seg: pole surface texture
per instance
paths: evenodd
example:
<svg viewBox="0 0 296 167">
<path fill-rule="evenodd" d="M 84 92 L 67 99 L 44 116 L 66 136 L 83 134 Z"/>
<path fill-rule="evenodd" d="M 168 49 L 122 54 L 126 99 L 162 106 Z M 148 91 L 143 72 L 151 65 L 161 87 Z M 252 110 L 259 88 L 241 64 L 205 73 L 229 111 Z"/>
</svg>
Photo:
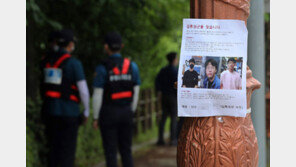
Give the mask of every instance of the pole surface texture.
<svg viewBox="0 0 296 167">
<path fill-rule="evenodd" d="M 186 117 L 180 133 L 178 141 L 177 154 L 177 161 L 178 167 L 258 167 L 258 160 L 259 156 L 257 139 L 251 118 L 251 114 L 247 114 L 246 118 L 228 116 L 218 117 Z M 190 12 L 191 18 L 222 19 L 233 19 L 242 20 L 246 22 L 249 15 L 249 10 L 250 4 L 249 0 L 191 0 Z M 252 72 L 247 66 L 247 107 L 250 108 L 251 95 L 254 90 L 260 88 L 260 83 L 252 77 Z"/>
</svg>

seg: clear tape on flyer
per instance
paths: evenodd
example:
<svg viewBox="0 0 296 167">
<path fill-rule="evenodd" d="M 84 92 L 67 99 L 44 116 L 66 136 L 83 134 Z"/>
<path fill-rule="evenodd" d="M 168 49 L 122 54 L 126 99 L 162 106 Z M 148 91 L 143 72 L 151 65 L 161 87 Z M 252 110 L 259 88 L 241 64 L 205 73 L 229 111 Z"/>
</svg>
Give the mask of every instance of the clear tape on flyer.
<svg viewBox="0 0 296 167">
<path fill-rule="evenodd" d="M 248 108 L 246 113 L 248 114 L 251 113 L 251 108 Z"/>
</svg>

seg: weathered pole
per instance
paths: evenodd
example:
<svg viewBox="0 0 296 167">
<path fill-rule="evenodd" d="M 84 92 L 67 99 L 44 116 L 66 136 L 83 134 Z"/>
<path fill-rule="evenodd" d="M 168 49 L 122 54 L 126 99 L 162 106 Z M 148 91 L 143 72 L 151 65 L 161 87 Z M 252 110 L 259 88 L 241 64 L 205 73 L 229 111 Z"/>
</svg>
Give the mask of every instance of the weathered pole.
<svg viewBox="0 0 296 167">
<path fill-rule="evenodd" d="M 177 154 L 177 161 L 178 167 L 247 167 L 254 167 L 258 166 L 258 156 L 259 158 L 257 139 L 251 118 L 251 114 L 249 112 L 245 118 L 228 116 L 218 117 L 189 117 L 185 119 L 178 141 Z M 222 19 L 233 19 L 242 20 L 246 22 L 249 15 L 249 0 L 191 0 L 190 9 L 191 18 Z M 251 95 L 254 90 L 260 88 L 260 82 L 253 78 L 251 70 L 247 67 L 247 108 L 250 109 L 250 105 Z"/>
<path fill-rule="evenodd" d="M 264 25 L 264 0 L 251 0 L 250 15 L 248 19 L 248 26 L 247 24 L 249 34 L 248 43 L 248 65 L 252 70 L 254 75 L 262 84 L 261 89 L 255 92 L 252 96 L 252 101 L 251 106 L 254 111 L 258 111 L 252 114 L 252 118 L 257 136 L 258 140 L 258 145 L 260 157 L 259 158 L 259 167 L 266 167 L 266 130 L 265 97 L 265 56 Z"/>
</svg>

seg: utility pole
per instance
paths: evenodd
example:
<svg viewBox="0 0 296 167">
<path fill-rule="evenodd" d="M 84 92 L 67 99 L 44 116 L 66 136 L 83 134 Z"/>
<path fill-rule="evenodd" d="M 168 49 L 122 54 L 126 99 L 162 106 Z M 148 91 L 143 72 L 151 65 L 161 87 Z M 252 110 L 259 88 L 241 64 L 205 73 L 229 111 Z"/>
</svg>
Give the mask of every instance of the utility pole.
<svg viewBox="0 0 296 167">
<path fill-rule="evenodd" d="M 218 167 L 222 166 L 233 167 L 238 167 L 243 166 L 254 167 L 258 167 L 258 144 L 250 113 L 249 113 L 244 117 L 233 117 L 229 116 L 217 117 L 186 117 L 179 136 L 177 151 L 177 161 L 178 167 L 184 167 L 191 166 L 198 167 L 205 166 Z M 247 21 L 249 14 L 250 0 L 190 0 L 190 14 L 191 18 L 220 19 L 233 19 Z M 251 70 L 247 67 L 247 107 L 250 108 L 251 95 L 255 89 L 259 89 L 261 85 L 254 77 L 253 79 Z M 241 140 L 238 144 L 234 142 L 237 138 Z M 266 112 L 264 110 L 256 112 Z"/>
<path fill-rule="evenodd" d="M 259 155 L 259 167 L 266 167 L 266 124 L 265 93 L 265 45 L 264 30 L 265 32 L 264 25 L 265 27 L 264 20 L 264 0 L 252 0 L 250 10 L 250 16 L 248 20 L 248 35 L 249 33 L 248 40 L 248 66 L 253 70 L 253 75 L 258 81 L 262 83 L 262 87 L 253 94 L 251 103 L 252 113 L 252 118 L 258 141 Z"/>
</svg>

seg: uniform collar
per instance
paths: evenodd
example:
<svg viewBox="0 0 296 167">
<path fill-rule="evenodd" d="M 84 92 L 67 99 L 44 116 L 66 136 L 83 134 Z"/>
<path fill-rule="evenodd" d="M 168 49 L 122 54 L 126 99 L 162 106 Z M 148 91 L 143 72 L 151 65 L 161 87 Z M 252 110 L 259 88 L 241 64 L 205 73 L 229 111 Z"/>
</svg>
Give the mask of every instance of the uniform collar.
<svg viewBox="0 0 296 167">
<path fill-rule="evenodd" d="M 116 58 L 121 57 L 121 54 L 119 53 L 114 53 L 116 54 L 113 54 L 109 57 L 113 58 Z"/>
<path fill-rule="evenodd" d="M 59 52 L 61 55 L 69 53 L 67 54 L 70 54 L 66 49 L 62 48 L 61 48 Z"/>
</svg>

